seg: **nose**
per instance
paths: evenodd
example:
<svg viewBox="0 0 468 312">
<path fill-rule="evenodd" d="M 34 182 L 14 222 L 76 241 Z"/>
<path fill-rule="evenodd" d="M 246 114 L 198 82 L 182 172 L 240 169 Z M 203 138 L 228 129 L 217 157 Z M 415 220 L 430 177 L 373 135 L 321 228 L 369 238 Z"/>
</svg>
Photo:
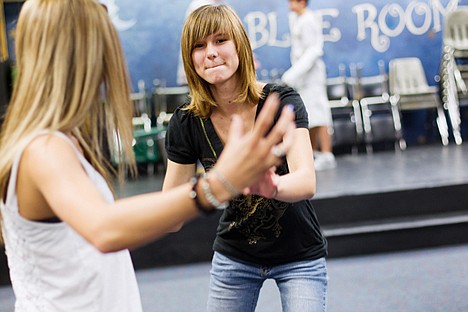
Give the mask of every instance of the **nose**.
<svg viewBox="0 0 468 312">
<path fill-rule="evenodd" d="M 207 42 L 206 52 L 207 58 L 211 58 L 210 59 L 214 58 L 218 56 L 218 52 L 214 44 L 210 42 L 208 44 Z"/>
</svg>

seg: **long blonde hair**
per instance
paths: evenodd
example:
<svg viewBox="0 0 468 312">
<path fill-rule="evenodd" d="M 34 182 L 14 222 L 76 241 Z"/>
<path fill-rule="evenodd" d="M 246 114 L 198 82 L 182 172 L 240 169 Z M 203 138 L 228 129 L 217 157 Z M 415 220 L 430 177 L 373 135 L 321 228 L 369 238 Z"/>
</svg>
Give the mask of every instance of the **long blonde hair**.
<svg viewBox="0 0 468 312">
<path fill-rule="evenodd" d="M 181 42 L 181 51 L 188 83 L 190 91 L 191 101 L 187 109 L 192 111 L 196 115 L 205 118 L 210 116 L 213 108 L 217 105 L 210 90 L 210 84 L 203 79 L 196 73 L 192 59 L 192 52 L 197 42 L 215 33 L 221 33 L 226 35 L 234 41 L 239 59 L 239 66 L 237 74 L 241 83 L 240 88 L 241 91 L 236 100 L 242 103 L 257 103 L 261 97 L 261 89 L 256 80 L 256 73 L 253 53 L 249 39 L 241 20 L 232 8 L 226 5 L 206 5 L 199 8 L 190 14 L 186 20 L 182 31 Z"/>
<path fill-rule="evenodd" d="M 131 124 L 132 110 L 129 93 L 129 81 L 123 54 L 118 36 L 105 9 L 96 0 L 30 0 L 25 2 L 20 13 L 16 33 L 16 54 L 18 70 L 12 97 L 4 122 L 0 138 L 0 198 L 4 199 L 13 160 L 17 153 L 23 149 L 31 137 L 44 130 L 70 132 L 77 138 L 84 151 L 85 156 L 90 162 L 106 179 L 110 186 L 113 173 L 112 165 L 102 147 L 107 145 L 111 151 L 120 151 L 120 172 L 125 171 L 124 165 L 134 168 L 134 155 L 132 149 L 132 128 Z M 118 132 L 119 140 L 112 138 Z"/>
</svg>

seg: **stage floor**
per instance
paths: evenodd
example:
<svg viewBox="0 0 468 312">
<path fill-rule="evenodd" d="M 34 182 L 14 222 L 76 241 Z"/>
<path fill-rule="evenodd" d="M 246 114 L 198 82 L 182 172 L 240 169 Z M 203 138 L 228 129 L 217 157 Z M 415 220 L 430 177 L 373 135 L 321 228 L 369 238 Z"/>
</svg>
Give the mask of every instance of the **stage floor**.
<svg viewBox="0 0 468 312">
<path fill-rule="evenodd" d="M 404 151 L 395 151 L 391 150 L 375 152 L 371 154 L 345 154 L 337 156 L 338 166 L 334 169 L 317 172 L 317 192 L 313 199 L 318 199 L 350 195 L 356 195 L 423 188 L 464 184 L 468 184 L 468 142 L 458 146 L 453 143 L 447 146 L 437 144 L 409 147 Z M 153 174 L 140 175 L 136 180 L 130 181 L 118 192 L 122 197 L 161 190 L 164 177 L 162 172 Z"/>
<path fill-rule="evenodd" d="M 317 172 L 317 193 L 314 198 L 320 198 L 335 197 L 345 195 L 353 195 L 425 188 L 463 184 L 468 184 L 468 144 L 454 145 L 443 146 L 438 144 L 410 147 L 404 151 L 382 151 L 371 154 L 341 155 L 337 157 L 338 166 L 332 170 Z"/>
</svg>

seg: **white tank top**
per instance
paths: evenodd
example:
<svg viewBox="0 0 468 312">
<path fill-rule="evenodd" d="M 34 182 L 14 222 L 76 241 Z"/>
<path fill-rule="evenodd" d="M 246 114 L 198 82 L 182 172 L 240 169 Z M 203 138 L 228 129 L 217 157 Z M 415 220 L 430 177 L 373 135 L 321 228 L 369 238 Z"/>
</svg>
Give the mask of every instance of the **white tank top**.
<svg viewBox="0 0 468 312">
<path fill-rule="evenodd" d="M 132 262 L 128 250 L 112 253 L 103 254 L 85 240 L 65 222 L 53 223 L 36 222 L 25 219 L 19 213 L 16 191 L 16 185 L 19 162 L 22 154 L 22 150 L 14 160 L 5 202 L 1 201 L 0 205 L 3 221 L 2 227 L 11 280 L 16 299 L 15 312 L 49 312 L 62 311 L 107 312 L 120 311 L 125 312 L 142 311 L 138 287 Z M 72 146 L 83 167 L 104 198 L 109 202 L 114 202 L 113 195 L 104 179 L 91 165 L 76 148 L 67 136 L 59 132 L 47 132 L 62 138 Z"/>
</svg>

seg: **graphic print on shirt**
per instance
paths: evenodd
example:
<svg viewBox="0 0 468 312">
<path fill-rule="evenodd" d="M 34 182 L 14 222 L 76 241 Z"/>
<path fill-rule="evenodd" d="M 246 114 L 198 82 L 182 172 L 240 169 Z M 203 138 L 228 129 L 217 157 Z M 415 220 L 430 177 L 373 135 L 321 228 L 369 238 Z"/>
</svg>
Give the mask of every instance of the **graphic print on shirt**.
<svg viewBox="0 0 468 312">
<path fill-rule="evenodd" d="M 291 205 L 288 203 L 262 197 L 258 195 L 240 195 L 232 200 L 226 212 L 233 216 L 233 221 L 229 224 L 228 231 L 236 230 L 244 236 L 250 245 L 254 245 L 258 242 L 272 237 L 279 238 L 282 231 L 282 227 L 279 222 L 285 211 Z M 217 158 L 202 157 L 201 162 L 207 173 L 214 165 Z M 279 174 L 283 174 L 287 172 L 287 168 L 284 163 L 276 169 Z"/>
<path fill-rule="evenodd" d="M 273 235 L 276 239 L 280 236 L 282 231 L 282 228 L 279 222 L 289 204 L 287 203 L 265 198 L 257 195 L 242 195 L 232 201 L 231 206 L 227 209 L 232 209 L 232 212 L 235 216 L 235 221 L 231 222 L 229 229 L 237 228 L 241 234 L 245 236 L 250 245 L 254 245 L 259 241 L 264 240 Z"/>
</svg>

